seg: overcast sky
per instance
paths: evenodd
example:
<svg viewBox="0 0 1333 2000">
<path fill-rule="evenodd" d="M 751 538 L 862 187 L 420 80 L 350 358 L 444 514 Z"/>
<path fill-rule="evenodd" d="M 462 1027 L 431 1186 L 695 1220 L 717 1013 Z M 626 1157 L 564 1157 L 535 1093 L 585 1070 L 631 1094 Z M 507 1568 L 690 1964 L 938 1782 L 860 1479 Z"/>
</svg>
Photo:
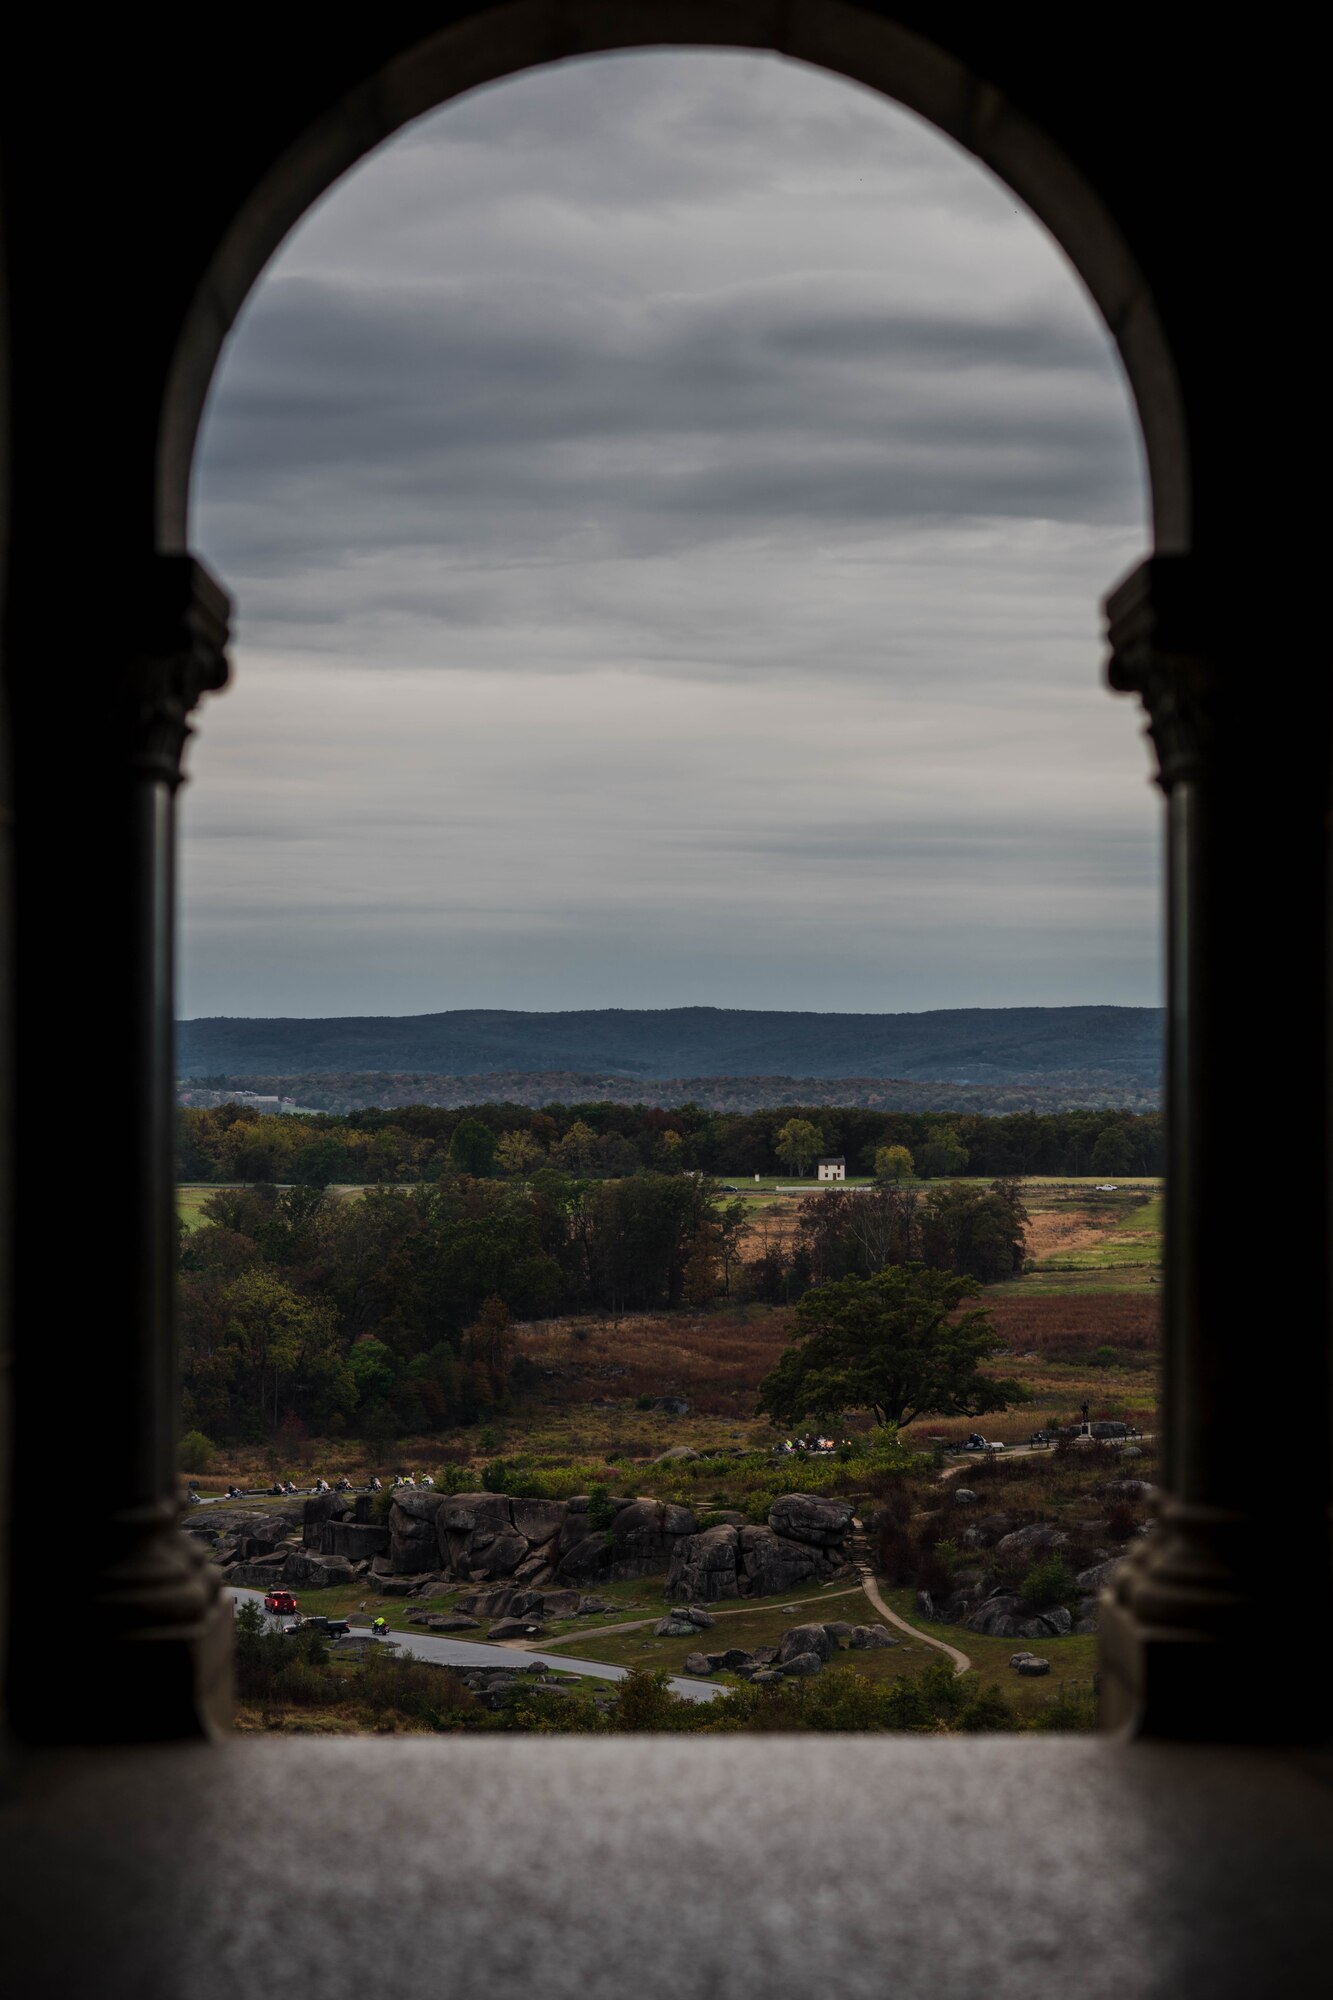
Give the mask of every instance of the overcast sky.
<svg viewBox="0 0 1333 2000">
<path fill-rule="evenodd" d="M 1157 806 L 1135 706 L 1103 691 L 1097 599 L 1147 547 L 1143 478 L 1132 408 L 1108 340 L 1063 257 L 1013 196 L 933 130 L 869 91 L 774 57 L 680 52 L 629 55 L 545 69 L 449 104 L 361 165 L 303 222 L 262 279 L 222 361 L 199 455 L 194 540 L 238 601 L 234 687 L 203 709 L 183 801 L 183 1014 L 407 1013 L 448 1008 L 706 1004 L 886 1011 L 969 1004 L 1157 1003 Z"/>
</svg>

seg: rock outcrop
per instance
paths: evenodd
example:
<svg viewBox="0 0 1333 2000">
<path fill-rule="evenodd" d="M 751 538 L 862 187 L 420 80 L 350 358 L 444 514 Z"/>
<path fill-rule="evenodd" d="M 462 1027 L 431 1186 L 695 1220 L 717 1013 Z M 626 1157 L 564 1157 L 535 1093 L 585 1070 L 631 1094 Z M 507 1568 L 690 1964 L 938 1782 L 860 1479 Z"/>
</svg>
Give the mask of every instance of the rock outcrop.
<svg viewBox="0 0 1333 2000">
<path fill-rule="evenodd" d="M 985 1636 L 1020 1639 L 1065 1636 L 1072 1631 L 1073 1622 L 1070 1611 L 1061 1605 L 1038 1613 L 1027 1610 L 1016 1592 L 1001 1585 L 962 1621 L 967 1628 Z"/>
<path fill-rule="evenodd" d="M 767 1526 L 737 1526 L 726 1522 L 677 1541 L 666 1580 L 667 1598 L 714 1602 L 725 1598 L 779 1594 L 847 1573 L 852 1519 L 851 1505 L 806 1494 L 782 1495 L 770 1509 Z"/>
<path fill-rule="evenodd" d="M 788 1594 L 847 1573 L 853 1508 L 846 1502 L 799 1492 L 777 1498 L 765 1524 L 749 1523 L 733 1509 L 703 1531 L 687 1506 L 638 1496 L 612 1496 L 607 1512 L 594 1513 L 588 1496 L 558 1502 L 483 1492 L 447 1495 L 433 1490 L 399 1489 L 392 1494 L 386 1522 L 369 1520 L 375 1496 L 330 1493 L 307 1498 L 300 1517 L 300 1549 L 290 1539 L 296 1516 L 257 1520 L 214 1544 L 214 1559 L 226 1566 L 229 1581 L 267 1588 L 276 1582 L 311 1587 L 368 1573 L 372 1588 L 393 1594 L 417 1593 L 417 1579 L 438 1590 L 471 1583 L 546 1594 L 548 1617 L 571 1617 L 587 1609 L 580 1586 L 599 1579 L 632 1580 L 666 1572 L 666 1595 L 675 1602 L 701 1605 L 729 1598 Z M 485 1610 L 474 1614 L 472 1600 L 464 1601 L 464 1615 L 524 1615 L 488 1594 Z"/>
</svg>

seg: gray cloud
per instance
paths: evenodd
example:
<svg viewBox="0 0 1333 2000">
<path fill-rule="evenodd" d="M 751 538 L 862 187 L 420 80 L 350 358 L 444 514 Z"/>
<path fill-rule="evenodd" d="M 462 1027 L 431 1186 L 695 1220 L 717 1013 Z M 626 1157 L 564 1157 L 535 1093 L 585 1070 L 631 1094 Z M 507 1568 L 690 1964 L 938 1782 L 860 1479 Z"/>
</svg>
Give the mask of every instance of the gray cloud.
<svg viewBox="0 0 1333 2000">
<path fill-rule="evenodd" d="M 478 93 L 421 122 L 332 191 L 275 260 L 224 357 L 200 452 L 196 537 L 238 596 L 237 686 L 206 712 L 185 807 L 187 1012 L 411 1011 L 455 1005 L 756 1004 L 869 1007 L 1156 998 L 1156 815 L 1135 715 L 1100 692 L 1096 599 L 1144 547 L 1142 482 L 1133 419 L 1109 343 L 1058 253 L 1008 194 L 937 135 L 872 94 L 768 57 L 654 54 L 562 66 Z"/>
</svg>

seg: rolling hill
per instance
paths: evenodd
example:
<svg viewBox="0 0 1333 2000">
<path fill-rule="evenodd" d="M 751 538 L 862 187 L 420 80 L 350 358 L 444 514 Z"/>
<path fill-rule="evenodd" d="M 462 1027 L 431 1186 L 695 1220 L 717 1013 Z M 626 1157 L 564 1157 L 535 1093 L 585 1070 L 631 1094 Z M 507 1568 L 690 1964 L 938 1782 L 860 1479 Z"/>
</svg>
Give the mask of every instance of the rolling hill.
<svg viewBox="0 0 1333 2000">
<path fill-rule="evenodd" d="M 562 1072 L 622 1079 L 749 1077 L 890 1079 L 972 1085 L 1037 1084 L 1081 1076 L 1129 1088 L 1156 1089 L 1160 1083 L 1162 1014 L 1157 1008 L 1088 1006 L 942 1010 L 897 1014 L 855 1014 L 690 1008 L 532 1013 L 503 1010 L 462 1010 L 415 1016 L 316 1018 L 202 1018 L 178 1023 L 178 1074 L 195 1080 L 260 1073 L 392 1072 L 459 1077 L 505 1072 L 524 1076 Z"/>
</svg>

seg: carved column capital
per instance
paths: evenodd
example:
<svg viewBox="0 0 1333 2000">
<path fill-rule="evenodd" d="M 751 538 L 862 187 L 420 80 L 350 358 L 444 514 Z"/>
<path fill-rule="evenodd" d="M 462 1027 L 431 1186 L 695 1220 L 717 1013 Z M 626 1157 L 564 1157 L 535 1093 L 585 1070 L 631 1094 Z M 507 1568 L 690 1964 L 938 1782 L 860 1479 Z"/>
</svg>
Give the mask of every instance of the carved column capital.
<svg viewBox="0 0 1333 2000">
<path fill-rule="evenodd" d="M 222 688 L 230 675 L 226 650 L 231 600 L 203 564 L 187 554 L 154 556 L 146 575 L 132 630 L 134 651 L 129 668 L 128 688 L 133 762 L 138 774 L 176 788 L 182 780 L 182 755 L 191 732 L 188 717 L 204 693 Z"/>
<path fill-rule="evenodd" d="M 1179 780 L 1197 778 L 1215 732 L 1219 671 L 1214 635 L 1217 607 L 1201 587 L 1197 563 L 1189 556 L 1155 556 L 1142 563 L 1105 600 L 1107 630 L 1111 651 L 1106 675 L 1113 691 L 1139 694 L 1148 714 L 1148 732 L 1158 758 L 1158 782 L 1167 793 Z"/>
</svg>

